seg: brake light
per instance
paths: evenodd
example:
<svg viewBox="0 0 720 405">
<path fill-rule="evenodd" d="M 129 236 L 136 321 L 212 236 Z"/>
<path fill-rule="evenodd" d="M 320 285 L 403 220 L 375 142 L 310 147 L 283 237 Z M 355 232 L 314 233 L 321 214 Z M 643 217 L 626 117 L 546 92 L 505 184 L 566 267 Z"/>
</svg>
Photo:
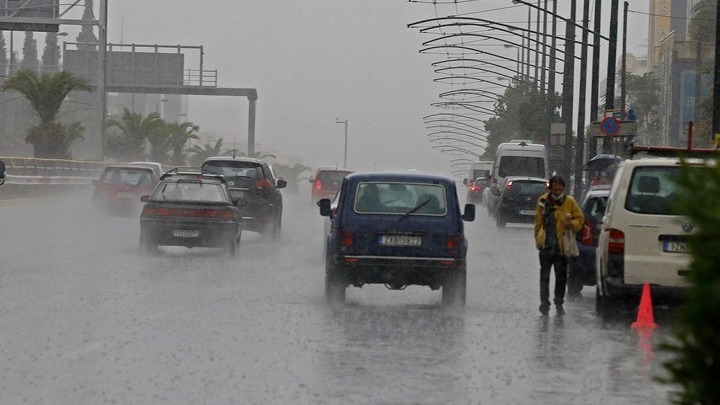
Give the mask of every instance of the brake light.
<svg viewBox="0 0 720 405">
<path fill-rule="evenodd" d="M 615 229 L 610 229 L 609 232 L 608 248 L 608 252 L 612 254 L 624 254 L 624 234 L 622 231 Z"/>
<path fill-rule="evenodd" d="M 470 187 L 470 191 L 478 191 L 479 189 L 479 187 L 474 185 Z"/>
<path fill-rule="evenodd" d="M 582 230 L 582 244 L 589 246 L 595 245 L 594 244 L 594 242 L 592 224 L 587 220 L 585 220 Z"/>
<path fill-rule="evenodd" d="M 145 206 L 143 209 L 142 215 L 146 217 L 179 217 L 196 218 L 219 219 L 233 219 L 233 211 L 226 209 L 202 209 L 180 208 L 154 207 Z"/>
<path fill-rule="evenodd" d="M 342 250 L 346 250 L 353 246 L 353 236 L 351 232 L 347 231 L 340 231 L 339 235 L 339 239 L 340 249 Z"/>
<path fill-rule="evenodd" d="M 317 190 L 321 190 L 322 188 L 322 182 L 319 180 L 318 179 L 315 183 L 315 189 Z"/>
<path fill-rule="evenodd" d="M 506 188 L 508 190 L 510 190 L 513 183 L 513 181 L 509 181 Z"/>
<path fill-rule="evenodd" d="M 450 234 L 447 236 L 446 243 L 446 249 L 448 253 L 450 253 L 455 254 L 459 252 L 459 249 L 461 244 L 462 238 L 462 234 Z"/>
<path fill-rule="evenodd" d="M 273 187 L 268 179 L 262 179 L 264 180 L 260 180 L 256 183 L 256 187 L 267 190 L 269 190 Z"/>
</svg>

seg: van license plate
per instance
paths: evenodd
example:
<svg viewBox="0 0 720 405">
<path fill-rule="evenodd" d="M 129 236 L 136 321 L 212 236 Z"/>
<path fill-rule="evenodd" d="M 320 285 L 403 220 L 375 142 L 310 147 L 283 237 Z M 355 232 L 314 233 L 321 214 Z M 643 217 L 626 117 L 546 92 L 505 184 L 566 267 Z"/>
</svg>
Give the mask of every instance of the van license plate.
<svg viewBox="0 0 720 405">
<path fill-rule="evenodd" d="M 685 253 L 689 252 L 688 247 L 686 242 L 671 242 L 665 241 L 667 242 L 663 242 L 663 252 L 680 253 Z"/>
<path fill-rule="evenodd" d="M 199 237 L 200 233 L 198 230 L 175 230 L 173 231 L 173 235 L 174 237 L 183 238 L 194 238 Z"/>
<path fill-rule="evenodd" d="M 379 244 L 386 246 L 421 246 L 422 241 L 420 236 L 396 235 L 379 235 Z"/>
<path fill-rule="evenodd" d="M 535 215 L 535 211 L 533 210 L 520 210 L 520 214 L 523 215 L 533 216 Z"/>
</svg>

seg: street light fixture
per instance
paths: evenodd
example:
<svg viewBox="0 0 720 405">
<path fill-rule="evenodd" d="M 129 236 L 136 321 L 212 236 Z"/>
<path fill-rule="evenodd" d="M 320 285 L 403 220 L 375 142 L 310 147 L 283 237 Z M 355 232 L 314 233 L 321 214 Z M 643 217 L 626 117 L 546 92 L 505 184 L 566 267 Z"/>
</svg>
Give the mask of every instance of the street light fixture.
<svg viewBox="0 0 720 405">
<path fill-rule="evenodd" d="M 347 169 L 347 154 L 348 132 L 348 119 L 346 118 L 345 120 L 341 120 L 337 118 L 335 123 L 344 124 L 344 133 L 345 137 L 344 148 L 344 160 L 343 167 Z"/>
</svg>

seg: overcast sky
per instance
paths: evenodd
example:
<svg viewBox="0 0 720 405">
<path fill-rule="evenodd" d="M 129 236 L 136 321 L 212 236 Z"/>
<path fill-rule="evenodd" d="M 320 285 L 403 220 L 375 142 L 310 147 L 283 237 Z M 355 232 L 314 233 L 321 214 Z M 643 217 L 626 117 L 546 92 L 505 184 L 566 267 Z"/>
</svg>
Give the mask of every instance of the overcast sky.
<svg viewBox="0 0 720 405">
<path fill-rule="evenodd" d="M 432 82 L 435 75 L 430 64 L 444 57 L 419 53 L 422 42 L 434 38 L 407 27 L 409 23 L 438 16 L 457 14 L 486 18 L 517 25 L 527 21 L 527 8 L 507 0 L 484 0 L 461 2 L 458 7 L 396 0 L 264 0 L 260 1 L 238 0 L 192 1 L 164 0 L 108 0 L 108 42 L 121 43 L 204 46 L 204 69 L 217 69 L 219 87 L 252 87 L 258 90 L 256 134 L 257 149 L 285 156 L 296 156 L 305 165 L 343 165 L 344 125 L 335 121 L 348 119 L 348 166 L 355 169 L 414 169 L 450 174 L 449 156 L 431 148 L 423 116 L 444 111 L 430 106 L 449 85 Z M 217 132 L 229 147 L 234 142 L 244 145 L 247 141 L 247 100 L 240 98 L 190 97 L 189 119 L 199 125 L 202 131 Z M 646 54 L 647 15 L 630 13 L 628 50 L 637 54 Z M 608 34 L 609 1 L 603 1 L 603 34 Z M 649 0 L 631 2 L 631 10 L 647 12 Z M 568 15 L 570 0 L 558 0 L 559 14 Z M 495 52 L 514 58 L 515 50 L 496 45 Z M 76 27 L 64 27 L 72 41 Z M 197 58 L 187 60 L 191 68 L 197 68 Z M 578 0 L 578 21 L 581 17 L 582 2 Z M 21 45 L 22 36 L 16 35 L 16 47 Z M 100 0 L 95 0 L 96 16 Z"/>
</svg>

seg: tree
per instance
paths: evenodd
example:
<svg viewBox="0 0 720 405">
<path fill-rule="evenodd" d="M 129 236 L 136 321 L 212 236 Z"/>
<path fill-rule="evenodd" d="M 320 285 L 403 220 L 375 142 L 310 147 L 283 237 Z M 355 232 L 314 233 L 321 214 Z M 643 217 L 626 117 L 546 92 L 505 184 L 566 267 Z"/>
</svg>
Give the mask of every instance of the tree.
<svg viewBox="0 0 720 405">
<path fill-rule="evenodd" d="M 187 142 L 191 140 L 198 140 L 199 138 L 196 133 L 199 131 L 199 126 L 191 122 L 184 122 L 180 123 L 172 123 L 166 124 L 166 128 L 169 138 L 170 144 L 170 148 L 172 152 L 172 163 L 178 165 L 182 165 L 186 163 L 187 154 L 186 147 Z"/>
<path fill-rule="evenodd" d="M 702 75 L 696 81 L 696 92 L 694 126 L 694 133 L 701 136 L 695 136 L 695 143 L 701 146 L 708 146 L 712 134 L 713 106 L 713 96 L 712 91 L 708 91 L 704 95 L 702 82 L 707 81 L 712 81 L 714 67 L 712 63 L 713 51 L 702 51 L 706 48 L 702 45 L 715 45 L 715 39 L 717 0 L 702 0 L 693 6 L 691 19 L 688 31 L 691 40 L 696 42 L 696 74 Z"/>
<path fill-rule="evenodd" d="M 0 30 L 0 77 L 5 77 L 8 71 L 8 63 L 6 46 L 2 30 Z"/>
<path fill-rule="evenodd" d="M 552 94 L 542 93 L 533 83 L 517 81 L 507 88 L 504 95 L 500 96 L 495 103 L 495 115 L 485 121 L 485 130 L 489 132 L 484 157 L 493 158 L 495 150 L 500 143 L 507 142 L 512 139 L 524 139 L 543 144 L 547 143 L 547 109 L 553 110 L 553 122 L 557 122 L 560 118 L 557 112 L 562 102 L 562 97 L 558 94 Z"/>
<path fill-rule="evenodd" d="M 634 143 L 652 145 L 659 145 L 663 143 L 660 95 L 661 89 L 660 80 L 652 71 L 641 75 L 626 75 L 626 87 L 627 105 L 633 109 L 636 116 L 636 120 L 638 125 L 637 139 Z M 615 105 L 620 105 L 619 97 Z"/>
<path fill-rule="evenodd" d="M 681 390 L 673 394 L 673 403 L 687 405 L 720 403 L 720 387 L 717 383 L 717 377 L 720 373 L 720 273 L 717 268 L 720 261 L 720 218 L 716 205 L 717 196 L 720 192 L 720 162 L 716 159 L 714 165 L 698 166 L 684 163 L 682 173 L 678 181 L 681 187 L 678 210 L 689 217 L 695 225 L 696 230 L 689 238 L 692 259 L 688 273 L 689 286 L 674 329 L 674 341 L 663 343 L 662 348 L 675 355 L 663 365 L 669 373 L 668 377 L 659 379 L 664 382 L 677 385 Z"/>
<path fill-rule="evenodd" d="M 223 143 L 223 138 L 219 138 L 215 144 L 206 143 L 202 145 L 194 145 L 188 152 L 191 156 L 190 163 L 194 166 L 200 166 L 208 157 L 216 156 L 229 155 L 232 151 L 223 151 L 222 145 Z"/>
<path fill-rule="evenodd" d="M 255 159 L 261 159 L 270 158 L 275 159 L 276 157 L 275 155 L 268 153 L 257 151 L 250 155 L 249 155 L 245 152 L 240 152 L 237 154 L 238 156 L 254 158 Z"/>
<path fill-rule="evenodd" d="M 23 46 L 23 57 L 20 68 L 27 70 L 37 71 L 39 65 L 37 53 L 37 43 L 33 36 L 33 31 L 26 31 Z"/>
<path fill-rule="evenodd" d="M 298 185 L 300 181 L 307 180 L 306 178 L 301 178 L 301 174 L 307 171 L 312 171 L 312 168 L 301 164 L 300 163 L 296 163 L 292 166 L 280 163 L 276 163 L 272 166 L 277 176 L 281 177 L 286 180 L 288 185 L 287 187 L 288 191 L 293 192 L 298 192 Z"/>
<path fill-rule="evenodd" d="M 59 69 L 60 48 L 58 44 L 58 37 L 57 33 L 51 32 L 46 34 L 45 41 L 45 46 L 42 57 L 42 70 L 46 72 L 57 72 Z"/>
<path fill-rule="evenodd" d="M 142 160 L 145 156 L 145 151 L 148 141 L 148 137 L 161 130 L 164 122 L 159 113 L 153 112 L 144 117 L 142 114 L 132 112 L 125 107 L 122 118 L 111 118 L 107 120 L 106 126 L 109 133 L 107 139 L 107 146 L 108 156 L 123 160 Z"/>
<path fill-rule="evenodd" d="M 13 90 L 22 94 L 29 102 L 32 110 L 40 120 L 39 124 L 29 129 L 25 140 L 34 146 L 34 156 L 41 158 L 70 158 L 69 147 L 73 140 L 81 136 L 82 132 L 76 133 L 78 129 L 83 128 L 78 124 L 73 124 L 66 126 L 57 121 L 57 116 L 63 102 L 72 91 L 91 91 L 91 85 L 87 79 L 78 77 L 67 71 L 63 71 L 53 74 L 42 74 L 29 70 L 20 70 L 13 76 L 8 78 L 1 88 L 2 91 Z"/>
</svg>

